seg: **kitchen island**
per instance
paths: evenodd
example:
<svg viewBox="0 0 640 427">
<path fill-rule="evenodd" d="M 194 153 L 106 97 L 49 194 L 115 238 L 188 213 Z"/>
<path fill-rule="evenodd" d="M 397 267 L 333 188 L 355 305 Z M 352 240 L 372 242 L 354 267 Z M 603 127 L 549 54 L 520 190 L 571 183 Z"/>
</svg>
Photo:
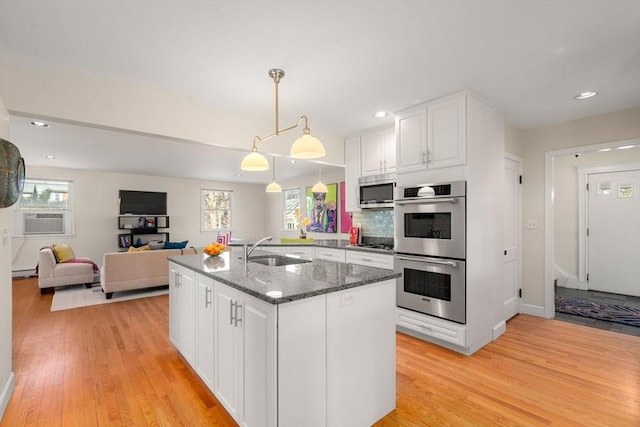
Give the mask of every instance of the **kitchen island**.
<svg viewBox="0 0 640 427">
<path fill-rule="evenodd" d="M 312 260 L 255 250 L 247 263 L 242 259 L 243 249 L 235 247 L 214 258 L 202 254 L 170 257 L 170 307 L 169 332 L 171 341 L 240 426 L 354 426 L 371 425 L 395 408 L 395 279 L 399 275 L 390 270 L 316 259 Z"/>
</svg>

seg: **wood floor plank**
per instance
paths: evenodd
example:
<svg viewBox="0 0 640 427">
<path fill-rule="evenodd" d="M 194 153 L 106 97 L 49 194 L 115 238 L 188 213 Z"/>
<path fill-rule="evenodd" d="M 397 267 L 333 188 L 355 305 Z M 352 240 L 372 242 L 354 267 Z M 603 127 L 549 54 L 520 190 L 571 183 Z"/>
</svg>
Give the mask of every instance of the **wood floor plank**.
<svg viewBox="0 0 640 427">
<path fill-rule="evenodd" d="M 55 312 L 50 312 L 52 295 L 40 295 L 35 279 L 17 279 L 13 286 L 13 342 L 15 389 L 0 426 L 113 426 L 117 425 L 172 426 L 236 426 L 232 419 L 168 340 L 168 296 L 162 296 Z M 398 426 L 640 426 L 640 338 L 532 316 L 518 315 L 507 323 L 507 333 L 471 356 L 465 356 L 402 333 L 397 333 L 397 408 L 374 425 L 379 427 Z"/>
</svg>

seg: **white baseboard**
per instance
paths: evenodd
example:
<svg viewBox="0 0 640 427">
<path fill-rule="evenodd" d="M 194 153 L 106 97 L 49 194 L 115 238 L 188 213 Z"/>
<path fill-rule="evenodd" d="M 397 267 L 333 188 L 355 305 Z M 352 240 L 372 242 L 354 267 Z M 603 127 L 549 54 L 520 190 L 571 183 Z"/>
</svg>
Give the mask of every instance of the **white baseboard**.
<svg viewBox="0 0 640 427">
<path fill-rule="evenodd" d="M 544 307 L 541 306 L 537 306 L 529 304 L 523 304 L 521 313 L 535 316 L 540 317 L 546 317 L 545 315 L 545 311 Z"/>
<path fill-rule="evenodd" d="M 0 395 L 0 420 L 2 419 L 5 412 L 14 389 L 15 383 L 15 379 L 14 374 L 15 373 L 11 372 L 8 378 L 6 383 L 3 388 L 2 392 Z"/>
<path fill-rule="evenodd" d="M 588 290 L 588 282 L 583 282 L 579 281 L 578 277 L 572 274 L 568 273 L 555 263 L 554 265 L 554 278 L 556 281 L 557 286 L 567 288 L 584 290 Z"/>
<path fill-rule="evenodd" d="M 492 330 L 492 340 L 494 341 L 498 338 L 503 334 L 505 333 L 506 329 L 506 323 L 505 321 L 501 321 L 501 322 L 494 326 Z"/>
</svg>

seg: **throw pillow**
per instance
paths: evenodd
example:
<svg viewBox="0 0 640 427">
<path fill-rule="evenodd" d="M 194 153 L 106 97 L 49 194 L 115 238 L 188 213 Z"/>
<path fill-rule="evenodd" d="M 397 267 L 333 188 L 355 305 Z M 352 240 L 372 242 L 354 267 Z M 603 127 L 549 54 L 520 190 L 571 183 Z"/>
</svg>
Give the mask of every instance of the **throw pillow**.
<svg viewBox="0 0 640 427">
<path fill-rule="evenodd" d="M 56 244 L 52 245 L 52 249 L 57 262 L 62 263 L 70 260 L 75 259 L 75 255 L 72 249 L 69 244 L 65 243 L 63 244 Z"/>
<path fill-rule="evenodd" d="M 128 252 L 146 251 L 149 250 L 149 245 L 147 244 L 148 245 L 144 245 L 137 248 L 132 246 L 129 247 Z"/>
<path fill-rule="evenodd" d="M 164 249 L 165 243 L 161 241 L 150 241 L 148 245 L 149 246 L 149 250 L 153 250 Z"/>
<path fill-rule="evenodd" d="M 183 249 L 187 246 L 188 242 L 188 239 L 187 241 L 177 242 L 171 242 L 167 241 L 164 245 L 164 249 Z"/>
</svg>

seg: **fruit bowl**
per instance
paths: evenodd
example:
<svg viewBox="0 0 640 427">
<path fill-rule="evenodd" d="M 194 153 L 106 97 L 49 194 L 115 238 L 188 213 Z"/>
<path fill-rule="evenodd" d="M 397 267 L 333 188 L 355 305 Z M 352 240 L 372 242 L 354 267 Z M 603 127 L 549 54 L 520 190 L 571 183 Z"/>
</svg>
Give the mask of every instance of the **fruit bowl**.
<svg viewBox="0 0 640 427">
<path fill-rule="evenodd" d="M 224 244 L 216 242 L 215 242 L 205 246 L 203 250 L 206 255 L 211 256 L 218 256 L 226 247 Z"/>
</svg>

